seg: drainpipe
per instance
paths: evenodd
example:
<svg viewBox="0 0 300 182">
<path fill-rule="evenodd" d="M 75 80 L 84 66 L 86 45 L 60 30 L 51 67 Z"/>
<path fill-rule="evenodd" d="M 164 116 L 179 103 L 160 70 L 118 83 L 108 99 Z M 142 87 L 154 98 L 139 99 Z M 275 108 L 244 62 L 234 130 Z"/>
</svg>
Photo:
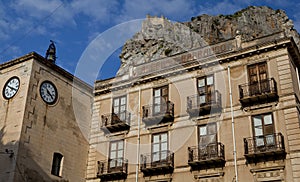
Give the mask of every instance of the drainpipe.
<svg viewBox="0 0 300 182">
<path fill-rule="evenodd" d="M 138 104 L 138 130 L 137 145 L 137 156 L 136 161 L 137 159 L 136 170 L 136 182 L 138 182 L 139 172 L 139 163 L 140 159 L 139 161 L 140 151 L 140 123 L 141 111 L 140 107 L 141 103 L 141 89 L 139 88 Z"/>
<path fill-rule="evenodd" d="M 238 177 L 237 160 L 236 145 L 235 132 L 235 128 L 234 117 L 233 106 L 232 95 L 231 82 L 230 77 L 231 79 L 230 72 L 230 66 L 228 66 L 228 76 L 229 90 L 230 100 L 231 116 L 232 132 L 233 143 L 234 151 L 233 150 L 234 160 L 235 176 L 235 182 L 238 182 Z"/>
</svg>

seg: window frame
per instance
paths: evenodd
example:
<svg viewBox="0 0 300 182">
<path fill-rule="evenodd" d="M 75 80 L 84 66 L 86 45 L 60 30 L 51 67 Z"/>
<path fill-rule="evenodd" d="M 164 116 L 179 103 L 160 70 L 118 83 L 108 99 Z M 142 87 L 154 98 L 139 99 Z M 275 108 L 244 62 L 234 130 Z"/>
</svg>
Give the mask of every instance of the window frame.
<svg viewBox="0 0 300 182">
<path fill-rule="evenodd" d="M 162 132 L 158 133 L 152 134 L 151 139 L 151 162 L 154 163 L 158 162 L 158 163 L 162 161 L 167 160 L 169 147 L 169 136 L 168 132 Z M 159 154 L 159 158 L 158 160 L 154 160 L 154 152 L 158 152 Z M 159 142 L 155 143 L 154 142 L 154 138 L 155 136 L 159 136 Z M 159 149 L 158 151 L 154 151 L 154 145 L 157 144 L 159 145 Z M 167 149 L 166 150 L 162 150 L 162 144 L 165 143 L 166 143 L 166 145 Z M 164 140 L 162 143 L 162 135 L 166 135 L 167 139 L 166 142 Z M 162 152 L 166 152 L 166 157 L 164 158 L 162 158 Z"/>
<path fill-rule="evenodd" d="M 198 95 L 197 100 L 197 104 L 202 105 L 208 104 L 209 103 L 213 100 L 215 95 L 213 93 L 215 89 L 215 79 L 213 74 L 205 76 L 204 76 L 197 78 L 196 85 Z M 204 85 L 200 87 L 199 88 L 199 84 L 200 80 L 204 80 Z M 212 78 L 212 84 L 208 85 L 208 78 Z"/>
<path fill-rule="evenodd" d="M 197 78 L 196 84 L 197 92 L 199 95 L 207 93 L 212 93 L 215 89 L 215 79 L 213 74 L 209 75 L 200 77 Z M 204 79 L 204 86 L 201 87 L 204 87 L 204 92 L 200 91 L 199 82 L 201 80 Z M 212 77 L 212 82 L 214 82 L 210 85 L 207 84 L 208 80 L 207 82 L 207 78 L 210 78 L 208 77 Z M 211 89 L 210 90 L 207 88 L 211 87 Z"/>
<path fill-rule="evenodd" d="M 112 111 L 113 115 L 115 115 L 121 120 L 126 120 L 127 104 L 127 95 L 122 95 L 124 96 L 119 96 L 112 99 Z M 119 99 L 117 100 L 120 100 L 118 102 L 118 106 L 115 106 L 115 100 Z M 126 99 L 125 100 L 125 104 L 122 104 L 122 98 Z M 118 107 L 118 111 L 116 114 L 115 108 Z M 121 108 L 123 105 L 125 109 L 123 111 Z"/>
<path fill-rule="evenodd" d="M 153 89 L 153 109 L 153 115 L 159 115 L 163 113 L 165 111 L 166 113 L 167 107 L 167 103 L 169 100 L 169 86 L 167 85 L 165 85 L 160 87 L 154 88 Z M 159 96 L 156 96 L 156 91 L 159 90 Z M 156 102 L 156 100 L 157 98 L 159 102 Z M 157 112 L 156 109 L 156 108 L 159 108 Z M 164 94 L 164 89 L 166 90 Z"/>
<path fill-rule="evenodd" d="M 217 126 L 217 122 L 210 122 L 212 123 L 208 123 L 204 125 L 198 125 L 198 146 L 199 148 L 205 146 L 209 145 L 210 144 L 214 144 L 218 142 L 218 135 Z M 214 135 L 214 141 L 205 143 L 202 144 L 201 142 L 201 138 L 212 136 Z M 209 134 L 210 132 L 209 133 L 209 128 L 210 126 L 214 126 L 215 133 L 211 134 Z M 206 128 L 206 135 L 202 135 L 201 137 L 201 128 L 204 127 Z"/>
<path fill-rule="evenodd" d="M 274 117 L 272 112 L 266 112 L 268 113 L 263 113 L 255 115 L 252 115 L 251 117 L 252 135 L 253 135 L 255 148 L 266 147 L 266 146 L 275 145 L 276 143 L 276 137 L 274 136 L 275 132 L 275 126 Z M 255 117 L 257 117 L 259 116 L 261 120 L 261 125 L 259 125 L 255 126 L 255 120 L 254 122 Z M 272 123 L 270 124 L 265 124 L 265 116 L 271 116 L 271 119 Z M 259 127 L 256 126 L 260 126 L 262 131 L 262 135 L 256 135 L 256 133 L 255 129 Z M 269 132 L 265 130 L 270 130 L 266 128 L 271 126 L 273 131 Z"/>
<path fill-rule="evenodd" d="M 249 65 L 247 67 L 248 78 L 249 84 L 254 84 L 252 80 L 251 82 L 251 76 L 255 75 L 257 80 L 255 83 L 261 83 L 263 81 L 268 79 L 268 65 L 266 61 L 262 61 L 264 62 L 261 62 Z M 251 74 L 251 70 L 250 72 L 251 67 L 255 67 L 256 73 L 257 74 Z M 264 72 L 260 72 L 260 66 L 262 66 L 262 64 L 265 68 Z M 261 75 L 262 75 L 265 74 L 265 78 L 263 79 L 262 80 Z"/>
<path fill-rule="evenodd" d="M 111 141 L 109 144 L 109 154 L 108 169 L 109 171 L 117 169 L 122 168 L 123 164 L 125 147 L 125 141 L 123 140 L 114 140 L 116 141 Z M 115 144 L 116 144 L 116 149 L 114 150 L 116 153 L 116 157 L 114 158 L 111 157 L 113 151 L 112 150 L 112 145 Z M 121 161 L 120 165 L 118 165 L 118 161 L 116 160 L 120 160 L 120 157 L 118 157 L 118 152 L 121 151 L 122 150 L 122 158 L 121 156 L 122 161 Z M 122 144 L 123 148 L 120 150 L 119 149 L 119 143 L 122 142 Z M 111 160 L 115 160 L 114 166 L 112 168 L 111 164 Z"/>
<path fill-rule="evenodd" d="M 258 135 L 258 136 L 262 136 L 266 135 L 265 132 L 265 127 L 266 127 L 264 123 L 265 122 L 264 117 L 265 116 L 271 115 L 269 116 L 271 116 L 272 126 L 273 130 L 272 128 L 272 134 L 276 133 L 275 132 L 275 127 L 273 113 L 271 112 L 267 112 L 269 113 L 265 113 L 254 115 L 251 116 L 252 128 L 253 137 L 257 137 L 255 135 L 255 128 L 254 121 L 254 117 L 259 116 L 263 119 L 261 120 L 263 129 L 262 128 L 263 133 L 262 135 Z"/>
</svg>

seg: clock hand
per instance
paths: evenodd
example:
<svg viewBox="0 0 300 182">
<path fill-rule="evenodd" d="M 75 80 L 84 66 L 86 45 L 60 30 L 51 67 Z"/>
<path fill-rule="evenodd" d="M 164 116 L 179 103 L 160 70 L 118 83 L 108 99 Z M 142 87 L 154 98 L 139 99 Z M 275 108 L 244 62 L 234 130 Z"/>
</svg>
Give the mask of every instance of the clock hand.
<svg viewBox="0 0 300 182">
<path fill-rule="evenodd" d="M 48 96 L 49 94 L 52 100 L 53 98 L 53 97 L 48 89 L 46 89 Z"/>
<path fill-rule="evenodd" d="M 17 89 L 8 85 L 6 86 L 12 90 L 15 90 L 16 92 Z"/>
</svg>

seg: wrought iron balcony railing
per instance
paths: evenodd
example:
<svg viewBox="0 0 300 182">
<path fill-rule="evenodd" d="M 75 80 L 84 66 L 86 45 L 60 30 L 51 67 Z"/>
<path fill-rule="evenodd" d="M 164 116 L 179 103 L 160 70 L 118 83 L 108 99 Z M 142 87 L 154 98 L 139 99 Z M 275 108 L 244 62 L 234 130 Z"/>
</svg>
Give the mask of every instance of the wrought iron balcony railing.
<svg viewBox="0 0 300 182">
<path fill-rule="evenodd" d="M 147 125 L 151 125 L 169 122 L 173 122 L 174 118 L 174 105 L 171 101 L 167 101 L 165 102 L 162 98 L 162 100 L 160 103 L 160 104 L 147 105 L 142 107 L 143 113 L 143 118 L 142 116 L 143 122 Z"/>
<path fill-rule="evenodd" d="M 211 92 L 207 93 L 199 94 L 187 97 L 187 111 L 191 117 L 195 117 L 205 115 L 211 113 L 220 112 L 222 107 L 221 95 L 218 90 Z"/>
<path fill-rule="evenodd" d="M 244 138 L 244 144 L 245 156 L 249 163 L 250 162 L 255 162 L 258 160 L 266 160 L 270 159 L 271 160 L 279 158 L 279 159 L 284 158 L 286 153 L 285 151 L 284 138 L 282 134 L 280 133 L 275 133 L 273 134 L 265 135 L 247 138 Z"/>
<path fill-rule="evenodd" d="M 117 114 L 113 113 L 106 114 L 101 116 L 102 124 L 102 128 L 106 128 L 107 129 L 111 132 L 123 131 L 124 130 L 129 130 L 130 126 L 131 115 L 129 112 L 125 111 Z"/>
<path fill-rule="evenodd" d="M 270 78 L 270 79 L 263 80 L 259 82 L 251 84 L 249 84 L 239 85 L 240 101 L 243 106 L 247 106 L 259 103 L 272 102 L 278 100 L 277 87 L 277 86 L 276 82 L 274 78 Z"/>
<path fill-rule="evenodd" d="M 225 159 L 224 146 L 222 143 L 218 142 L 214 143 L 211 143 L 207 145 L 203 146 L 200 146 L 188 147 L 188 162 L 192 169 L 207 168 L 209 168 L 219 166 L 224 166 L 225 162 Z"/>
<path fill-rule="evenodd" d="M 128 166 L 128 160 L 123 158 L 119 158 L 115 159 L 108 159 L 108 161 L 98 161 L 98 170 L 97 175 L 101 180 L 105 181 L 118 180 L 125 179 L 127 178 Z"/>
<path fill-rule="evenodd" d="M 144 174 L 144 176 L 158 175 L 161 174 L 169 174 L 173 172 L 174 168 L 174 153 L 167 150 L 165 151 L 155 152 L 153 153 L 141 155 L 141 170 Z"/>
</svg>

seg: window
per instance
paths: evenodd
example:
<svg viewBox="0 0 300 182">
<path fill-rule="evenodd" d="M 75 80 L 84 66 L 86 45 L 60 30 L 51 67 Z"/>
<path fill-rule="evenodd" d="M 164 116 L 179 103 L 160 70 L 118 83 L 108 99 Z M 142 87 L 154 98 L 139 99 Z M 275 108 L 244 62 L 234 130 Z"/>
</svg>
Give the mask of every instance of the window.
<svg viewBox="0 0 300 182">
<path fill-rule="evenodd" d="M 62 174 L 63 157 L 63 155 L 59 153 L 54 153 L 53 156 L 52 167 L 51 174 L 58 176 L 61 176 Z"/>
<path fill-rule="evenodd" d="M 248 66 L 249 80 L 250 84 L 254 83 L 258 83 L 259 82 L 267 79 L 267 66 L 266 62 L 262 62 L 264 63 L 260 63 Z"/>
<path fill-rule="evenodd" d="M 257 115 L 252 117 L 253 129 L 253 131 L 255 139 L 255 143 L 256 147 L 262 147 L 275 145 L 274 127 L 272 115 L 271 113 L 267 113 L 269 114 L 265 114 Z"/>
<path fill-rule="evenodd" d="M 109 166 L 110 170 L 114 170 L 113 169 L 122 167 L 123 163 L 124 144 L 124 141 L 122 140 L 118 141 L 115 141 L 110 143 L 110 151 Z"/>
<path fill-rule="evenodd" d="M 261 63 L 260 63 L 248 66 L 249 82 L 250 85 L 249 90 L 251 95 L 254 95 L 260 93 L 265 92 L 269 90 L 269 82 L 267 81 L 268 77 L 267 72 L 267 63 L 265 62 Z"/>
<path fill-rule="evenodd" d="M 126 119 L 126 96 L 121 96 L 123 97 L 114 98 L 113 101 L 113 113 L 118 116 L 118 117 L 121 121 L 125 121 Z"/>
<path fill-rule="evenodd" d="M 211 101 L 212 97 L 215 94 L 210 94 L 213 92 L 214 88 L 214 77 L 212 76 L 205 76 L 207 77 L 202 77 L 197 80 L 197 85 L 199 97 L 199 101 L 197 102 L 201 105 L 202 104 L 209 103 Z"/>
<path fill-rule="evenodd" d="M 217 144 L 217 130 L 216 123 L 209 123 L 209 124 L 201 126 L 199 126 L 199 143 L 198 154 L 199 159 L 205 160 L 209 158 L 208 157 L 216 156 L 217 154 L 218 147 Z"/>
<path fill-rule="evenodd" d="M 160 133 L 158 134 L 152 135 L 152 162 L 157 162 L 162 161 L 167 159 L 168 151 L 168 134 L 166 133 Z"/>
<path fill-rule="evenodd" d="M 166 111 L 167 107 L 168 95 L 168 86 L 164 86 L 164 87 L 154 89 L 153 96 L 154 101 L 152 102 L 154 103 L 153 107 L 154 111 L 154 115 L 156 114 L 160 114 Z"/>
<path fill-rule="evenodd" d="M 216 123 L 209 123 L 209 124 L 201 126 L 199 126 L 199 144 L 200 148 L 201 146 L 205 147 L 209 144 L 212 143 L 216 143 L 217 141 L 217 128 Z"/>
</svg>

